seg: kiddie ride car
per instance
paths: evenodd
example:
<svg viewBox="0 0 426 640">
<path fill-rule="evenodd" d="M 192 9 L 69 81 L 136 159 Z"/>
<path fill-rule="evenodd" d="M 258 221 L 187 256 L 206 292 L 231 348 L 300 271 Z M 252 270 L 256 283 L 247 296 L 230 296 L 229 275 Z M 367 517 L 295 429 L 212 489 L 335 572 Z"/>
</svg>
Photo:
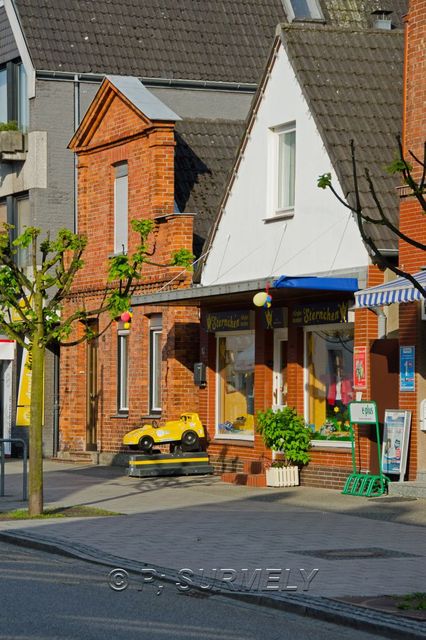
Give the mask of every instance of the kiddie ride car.
<svg viewBox="0 0 426 640">
<path fill-rule="evenodd" d="M 185 451 L 200 451 L 206 439 L 204 428 L 197 413 L 186 413 L 181 415 L 179 420 L 169 421 L 163 426 L 159 426 L 158 422 L 154 420 L 150 424 L 146 424 L 126 434 L 123 438 L 123 445 L 127 446 L 131 449 L 138 449 L 146 453 L 151 453 L 154 445 L 165 444 L 170 444 L 170 451 L 173 453 L 179 453 Z"/>
</svg>

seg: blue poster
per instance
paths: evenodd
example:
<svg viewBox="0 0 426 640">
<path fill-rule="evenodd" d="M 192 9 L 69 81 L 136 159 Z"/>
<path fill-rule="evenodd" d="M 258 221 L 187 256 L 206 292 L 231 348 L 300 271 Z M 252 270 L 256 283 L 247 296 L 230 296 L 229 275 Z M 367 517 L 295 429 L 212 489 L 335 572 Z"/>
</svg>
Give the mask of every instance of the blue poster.
<svg viewBox="0 0 426 640">
<path fill-rule="evenodd" d="M 415 346 L 400 346 L 400 391 L 413 392 L 415 391 Z"/>
</svg>

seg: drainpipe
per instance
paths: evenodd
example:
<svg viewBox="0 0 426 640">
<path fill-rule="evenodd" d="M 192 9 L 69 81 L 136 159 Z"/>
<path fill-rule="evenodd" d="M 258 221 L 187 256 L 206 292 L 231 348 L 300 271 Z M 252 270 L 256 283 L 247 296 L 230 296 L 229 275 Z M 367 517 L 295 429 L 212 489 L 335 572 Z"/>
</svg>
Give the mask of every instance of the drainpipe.
<svg viewBox="0 0 426 640">
<path fill-rule="evenodd" d="M 80 86 L 79 77 L 77 73 L 74 76 L 74 132 L 76 131 L 80 123 Z M 77 154 L 74 154 L 74 229 L 74 233 L 78 233 L 78 169 L 77 171 L 78 161 Z"/>
<path fill-rule="evenodd" d="M 378 317 L 378 339 L 385 339 L 387 335 L 387 317 L 382 308 L 380 307 L 376 307 L 371 309 Z"/>
<path fill-rule="evenodd" d="M 59 346 L 54 352 L 53 391 L 53 457 L 57 457 L 59 446 L 59 427 L 60 391 L 59 385 L 60 373 L 60 367 Z"/>
</svg>

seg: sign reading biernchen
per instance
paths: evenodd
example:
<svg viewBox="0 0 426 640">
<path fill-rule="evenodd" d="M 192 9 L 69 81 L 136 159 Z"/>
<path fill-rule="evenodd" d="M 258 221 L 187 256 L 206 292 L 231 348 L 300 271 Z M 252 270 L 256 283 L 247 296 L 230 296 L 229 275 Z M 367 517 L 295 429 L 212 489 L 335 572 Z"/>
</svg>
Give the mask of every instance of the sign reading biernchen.
<svg viewBox="0 0 426 640">
<path fill-rule="evenodd" d="M 348 320 L 348 307 L 349 305 L 347 301 L 341 302 L 334 302 L 315 304 L 297 305 L 292 310 L 291 317 L 293 325 L 312 325 L 332 323 L 346 323 Z"/>
<path fill-rule="evenodd" d="M 248 330 L 252 328 L 253 324 L 252 319 L 252 311 L 227 311 L 225 312 L 210 312 L 205 315 L 204 320 L 204 325 L 208 332 Z"/>
</svg>

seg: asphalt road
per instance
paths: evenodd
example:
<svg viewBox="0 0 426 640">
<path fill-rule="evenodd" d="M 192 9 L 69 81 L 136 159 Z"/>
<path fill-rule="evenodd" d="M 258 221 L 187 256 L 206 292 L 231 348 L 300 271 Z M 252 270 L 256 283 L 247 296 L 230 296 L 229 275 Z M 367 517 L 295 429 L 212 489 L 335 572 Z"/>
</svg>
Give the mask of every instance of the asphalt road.
<svg viewBox="0 0 426 640">
<path fill-rule="evenodd" d="M 145 638 L 156 640 L 253 640 L 257 639 L 282 640 L 299 638 L 305 640 L 375 640 L 377 636 L 288 613 L 232 601 L 223 596 L 200 594 L 196 592 L 180 593 L 174 585 L 166 585 L 160 594 L 155 586 L 146 584 L 136 576 L 132 576 L 128 588 L 122 591 L 115 591 L 109 586 L 108 568 L 42 552 L 0 543 L 0 640 L 18 640 L 35 639 L 46 640 L 76 638 L 103 640 L 107 637 L 116 639 Z M 120 585 L 120 579 L 116 577 L 115 584 Z"/>
</svg>

